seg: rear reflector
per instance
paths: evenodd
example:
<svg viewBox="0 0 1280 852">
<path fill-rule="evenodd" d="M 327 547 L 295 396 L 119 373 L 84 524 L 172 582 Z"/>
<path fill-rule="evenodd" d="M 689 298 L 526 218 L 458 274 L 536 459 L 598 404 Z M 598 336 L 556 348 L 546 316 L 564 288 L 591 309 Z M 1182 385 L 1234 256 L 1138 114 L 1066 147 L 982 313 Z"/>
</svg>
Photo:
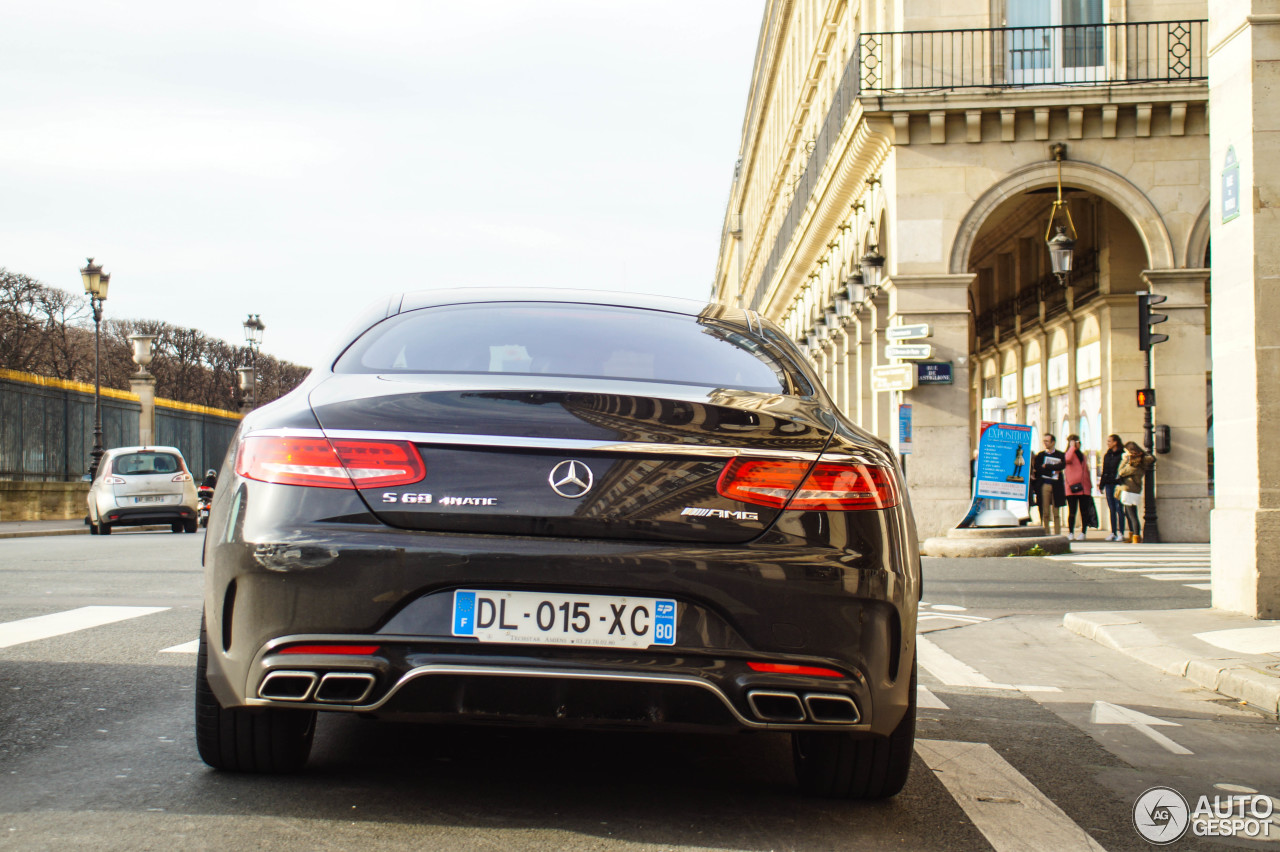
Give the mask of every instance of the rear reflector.
<svg viewBox="0 0 1280 852">
<path fill-rule="evenodd" d="M 287 647 L 278 651 L 278 653 L 285 654 L 338 655 L 355 655 L 366 656 L 376 654 L 379 649 L 378 645 L 317 645 L 296 645 Z"/>
<path fill-rule="evenodd" d="M 844 674 L 835 670 L 819 667 L 805 666 L 788 664 L 753 662 L 748 662 L 748 666 L 752 671 L 766 673 L 815 676 L 819 677 L 844 678 Z"/>
<path fill-rule="evenodd" d="M 893 476 L 886 469 L 872 465 L 819 462 L 811 468 L 808 462 L 776 459 L 735 459 L 726 466 L 717 484 L 717 490 L 722 496 L 742 502 L 779 508 L 785 506 L 789 509 L 847 511 L 891 508 L 899 503 Z"/>
<path fill-rule="evenodd" d="M 357 488 L 402 486 L 420 481 L 425 475 L 425 467 L 415 447 L 409 442 L 265 436 L 249 436 L 242 441 L 237 455 L 236 470 L 239 475 L 255 480 L 279 484 L 349 489 Z"/>
</svg>

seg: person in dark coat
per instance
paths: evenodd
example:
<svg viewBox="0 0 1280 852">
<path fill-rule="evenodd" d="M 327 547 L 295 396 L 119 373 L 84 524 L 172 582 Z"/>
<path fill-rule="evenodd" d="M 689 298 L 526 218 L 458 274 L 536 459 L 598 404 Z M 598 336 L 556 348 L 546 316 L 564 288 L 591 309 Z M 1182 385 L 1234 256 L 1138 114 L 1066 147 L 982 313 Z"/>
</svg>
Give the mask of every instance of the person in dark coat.
<svg viewBox="0 0 1280 852">
<path fill-rule="evenodd" d="M 1109 512 L 1111 534 L 1106 537 L 1107 541 L 1124 541 L 1126 514 L 1120 499 L 1116 494 L 1117 472 L 1125 453 L 1122 439 L 1115 433 L 1107 438 L 1107 449 L 1102 458 L 1099 479 L 1099 487 L 1105 497 Z"/>
<path fill-rule="evenodd" d="M 1056 437 L 1052 434 L 1046 434 L 1043 439 L 1044 449 L 1033 457 L 1031 471 L 1042 523 L 1047 534 L 1052 520 L 1052 534 L 1059 535 L 1061 530 L 1060 507 L 1065 504 L 1065 493 L 1064 476 L 1065 458 L 1064 453 L 1056 449 Z"/>
<path fill-rule="evenodd" d="M 1154 456 L 1145 452 L 1136 442 L 1130 441 L 1124 447 L 1126 452 L 1117 470 L 1117 492 L 1123 504 L 1130 531 L 1130 542 L 1135 543 L 1142 543 L 1141 528 L 1139 524 L 1138 509 L 1141 501 L 1146 473 L 1155 467 L 1156 461 Z"/>
</svg>

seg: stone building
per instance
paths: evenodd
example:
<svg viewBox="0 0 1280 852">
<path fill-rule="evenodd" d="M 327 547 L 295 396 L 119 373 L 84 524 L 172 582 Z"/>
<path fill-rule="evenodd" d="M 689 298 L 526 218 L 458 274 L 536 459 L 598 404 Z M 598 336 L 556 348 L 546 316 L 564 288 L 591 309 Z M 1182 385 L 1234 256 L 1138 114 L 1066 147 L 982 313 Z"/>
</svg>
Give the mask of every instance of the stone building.
<svg viewBox="0 0 1280 852">
<path fill-rule="evenodd" d="M 982 420 L 1028 423 L 1041 433 L 1077 434 L 1096 458 L 1110 433 L 1143 443 L 1143 415 L 1134 393 L 1147 384 L 1145 355 L 1138 347 L 1138 292 L 1164 294 L 1167 341 L 1151 348 L 1156 423 L 1170 428 L 1170 452 L 1159 456 L 1157 510 L 1164 541 L 1209 541 L 1212 490 L 1212 430 L 1209 316 L 1210 167 L 1207 3 L 1132 0 L 910 0 L 894 3 L 841 0 L 767 0 L 715 278 L 715 298 L 749 307 L 776 321 L 807 348 L 837 402 L 857 424 L 900 448 L 899 424 L 910 411 L 911 443 L 904 464 L 921 535 L 939 535 L 960 521 L 970 501 L 969 463 Z M 904 342 L 931 346 L 929 360 L 950 364 L 952 383 L 881 391 L 872 384 L 876 368 L 906 362 L 887 357 L 886 347 Z M 1070 273 L 1054 275 L 1046 242 L 1059 226 L 1075 239 Z M 932 336 L 910 342 L 887 339 L 888 328 L 927 323 Z"/>
</svg>

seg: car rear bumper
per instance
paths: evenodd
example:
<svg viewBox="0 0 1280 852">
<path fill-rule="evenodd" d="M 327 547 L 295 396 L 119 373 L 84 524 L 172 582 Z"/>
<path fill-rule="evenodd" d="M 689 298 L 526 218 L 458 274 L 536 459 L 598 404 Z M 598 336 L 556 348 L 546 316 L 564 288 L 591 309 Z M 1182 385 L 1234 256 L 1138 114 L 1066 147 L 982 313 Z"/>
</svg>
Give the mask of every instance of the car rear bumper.
<svg viewBox="0 0 1280 852">
<path fill-rule="evenodd" d="M 432 534 L 359 524 L 315 525 L 266 542 L 209 540 L 205 603 L 209 646 L 209 681 L 222 706 L 288 706 L 437 720 L 662 728 L 779 729 L 831 728 L 888 734 L 907 708 L 919 584 L 918 563 L 904 565 L 891 541 L 873 560 L 834 546 L 802 546 L 780 534 L 771 544 L 733 547 L 662 546 L 608 541 Z M 487 643 L 452 635 L 451 601 L 457 588 L 559 591 L 586 594 L 625 594 L 675 598 L 680 618 L 674 647 L 639 649 Z M 376 644 L 378 653 L 361 657 L 280 653 L 297 642 Z M 842 678 L 753 672 L 750 661 L 833 668 Z M 271 689 L 280 672 L 295 672 L 291 693 Z M 826 722 L 817 705 L 846 718 Z"/>
<path fill-rule="evenodd" d="M 197 517 L 195 509 L 184 505 L 157 505 L 133 507 L 114 508 L 101 512 L 99 519 L 114 526 L 130 526 L 171 523 L 192 520 Z"/>
</svg>

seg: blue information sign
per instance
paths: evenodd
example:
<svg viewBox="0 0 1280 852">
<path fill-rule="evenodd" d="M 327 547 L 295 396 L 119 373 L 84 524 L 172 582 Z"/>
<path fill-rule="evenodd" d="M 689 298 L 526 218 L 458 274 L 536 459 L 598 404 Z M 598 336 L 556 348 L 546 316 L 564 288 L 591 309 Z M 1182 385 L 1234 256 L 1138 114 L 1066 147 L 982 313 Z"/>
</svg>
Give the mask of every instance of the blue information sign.
<svg viewBox="0 0 1280 852">
<path fill-rule="evenodd" d="M 953 384 L 952 362 L 920 361 L 917 365 L 917 385 L 940 384 Z"/>
<path fill-rule="evenodd" d="M 975 497 L 982 499 L 996 499 L 1022 501 L 1028 500 L 1031 453 L 1031 427 L 1025 425 L 984 422 L 979 444 L 975 481 Z"/>
<path fill-rule="evenodd" d="M 898 434 L 898 452 L 903 455 L 912 453 L 912 406 L 908 404 L 900 404 L 898 408 L 899 429 Z"/>
</svg>

